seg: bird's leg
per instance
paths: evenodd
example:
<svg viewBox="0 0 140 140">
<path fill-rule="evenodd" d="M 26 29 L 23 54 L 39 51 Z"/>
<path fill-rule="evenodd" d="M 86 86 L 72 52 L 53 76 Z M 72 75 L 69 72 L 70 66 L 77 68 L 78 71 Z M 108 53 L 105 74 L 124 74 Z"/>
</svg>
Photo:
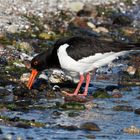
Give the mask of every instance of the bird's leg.
<svg viewBox="0 0 140 140">
<path fill-rule="evenodd" d="M 86 84 L 85 89 L 83 94 L 79 94 L 77 95 L 87 96 L 89 84 L 91 79 L 89 72 L 88 74 L 87 72 L 86 77 Z"/>
<path fill-rule="evenodd" d="M 77 95 L 82 84 L 84 80 L 84 75 L 82 74 L 80 74 L 80 79 L 76 89 L 75 89 L 74 93 L 66 93 L 66 95 L 71 96 L 76 96 Z"/>
</svg>

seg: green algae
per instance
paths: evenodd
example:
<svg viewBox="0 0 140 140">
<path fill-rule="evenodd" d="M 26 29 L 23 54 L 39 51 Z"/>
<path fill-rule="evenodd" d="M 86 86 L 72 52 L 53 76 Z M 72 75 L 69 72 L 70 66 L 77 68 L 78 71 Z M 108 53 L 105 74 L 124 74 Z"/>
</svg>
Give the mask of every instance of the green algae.
<svg viewBox="0 0 140 140">
<path fill-rule="evenodd" d="M 63 109 L 74 110 L 85 110 L 86 109 L 85 105 L 77 102 L 68 102 L 64 103 L 64 104 L 59 107 Z"/>
<path fill-rule="evenodd" d="M 93 97 L 96 98 L 111 98 L 111 95 L 108 94 L 106 90 L 101 90 L 103 89 L 99 90 L 98 90 L 93 93 Z"/>
<path fill-rule="evenodd" d="M 45 127 L 46 125 L 46 124 L 41 122 L 37 122 L 34 120 L 30 120 L 22 119 L 18 117 L 12 118 L 6 116 L 0 115 L 0 120 L 4 121 L 7 125 L 9 124 L 13 126 L 16 124 L 14 123 L 21 123 L 26 126 L 35 127 Z"/>
</svg>

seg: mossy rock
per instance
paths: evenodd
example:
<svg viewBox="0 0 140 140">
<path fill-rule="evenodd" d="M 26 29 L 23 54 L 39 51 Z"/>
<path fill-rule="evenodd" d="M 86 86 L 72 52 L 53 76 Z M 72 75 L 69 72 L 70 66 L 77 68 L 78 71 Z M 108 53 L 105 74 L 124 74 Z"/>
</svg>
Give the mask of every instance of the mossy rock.
<svg viewBox="0 0 140 140">
<path fill-rule="evenodd" d="M 86 109 L 85 105 L 77 102 L 68 102 L 64 103 L 64 104 L 59 107 L 63 109 L 74 110 L 85 110 Z"/>
<path fill-rule="evenodd" d="M 43 32 L 39 34 L 39 38 L 41 39 L 50 40 L 54 40 L 55 38 L 55 34 L 53 33 L 48 34 L 48 33 Z"/>
<path fill-rule="evenodd" d="M 17 127 L 25 127 L 23 128 L 27 127 L 25 128 L 36 127 L 45 127 L 46 124 L 45 123 L 37 122 L 34 120 L 28 120 L 22 119 L 18 117 L 10 118 L 11 117 L 2 116 L 1 114 L 0 119 L 4 121 L 0 121 L 3 122 L 5 125 L 6 123 L 9 127 L 9 125 Z"/>
<path fill-rule="evenodd" d="M 111 95 L 108 94 L 106 90 L 102 89 L 98 89 L 97 92 L 96 90 L 94 94 L 93 92 L 93 97 L 96 98 L 111 98 Z"/>
<path fill-rule="evenodd" d="M 114 106 L 113 109 L 115 111 L 121 111 L 132 112 L 133 111 L 133 107 L 125 105 L 116 105 L 118 106 Z"/>
</svg>

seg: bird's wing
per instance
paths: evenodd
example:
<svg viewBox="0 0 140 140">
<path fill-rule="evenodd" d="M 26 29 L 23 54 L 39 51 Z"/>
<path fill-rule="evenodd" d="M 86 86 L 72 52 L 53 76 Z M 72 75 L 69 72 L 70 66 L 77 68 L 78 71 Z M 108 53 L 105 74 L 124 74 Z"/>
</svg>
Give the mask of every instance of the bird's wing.
<svg viewBox="0 0 140 140">
<path fill-rule="evenodd" d="M 68 39 L 64 41 L 63 40 L 63 45 L 64 43 L 69 45 L 69 46 L 66 50 L 68 55 L 73 58 L 73 59 L 77 61 L 87 57 L 97 55 L 95 54 L 101 53 L 107 55 L 104 53 L 117 52 L 123 51 L 125 50 L 129 50 L 135 47 L 132 45 L 125 44 L 120 42 L 113 42 L 104 40 L 100 40 L 94 37 L 72 37 Z"/>
</svg>

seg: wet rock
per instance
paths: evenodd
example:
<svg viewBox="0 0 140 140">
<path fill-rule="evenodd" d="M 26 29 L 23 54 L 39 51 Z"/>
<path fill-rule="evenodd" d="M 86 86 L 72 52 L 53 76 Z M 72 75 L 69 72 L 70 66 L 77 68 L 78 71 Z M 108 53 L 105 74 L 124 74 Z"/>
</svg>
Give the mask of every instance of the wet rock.
<svg viewBox="0 0 140 140">
<path fill-rule="evenodd" d="M 84 103 L 90 101 L 92 98 L 91 99 L 83 96 L 66 96 L 65 99 L 66 102 L 79 102 Z"/>
<path fill-rule="evenodd" d="M 15 124 L 15 127 L 27 129 L 32 127 L 28 124 L 21 122 L 19 122 Z"/>
<path fill-rule="evenodd" d="M 113 85 L 109 85 L 111 86 L 108 86 L 104 89 L 107 91 L 113 91 L 114 89 L 118 89 L 120 87 Z"/>
<path fill-rule="evenodd" d="M 129 101 L 123 100 L 115 100 L 112 102 L 119 104 L 128 104 Z"/>
<path fill-rule="evenodd" d="M 120 105 L 113 107 L 113 110 L 116 111 L 123 111 L 132 112 L 133 111 L 133 107 L 131 106 L 123 105 Z"/>
<path fill-rule="evenodd" d="M 79 112 L 77 112 L 71 111 L 73 112 L 69 112 L 68 115 L 70 117 L 76 117 L 80 115 Z"/>
<path fill-rule="evenodd" d="M 88 102 L 87 102 L 84 104 L 87 110 L 88 108 L 89 110 L 93 108 L 98 108 L 98 104 L 93 102 L 93 100 Z"/>
<path fill-rule="evenodd" d="M 100 131 L 101 130 L 98 126 L 98 125 L 92 122 L 86 122 L 80 125 L 80 129 L 83 130 L 96 131 Z"/>
<path fill-rule="evenodd" d="M 5 88 L 1 86 L 0 89 L 0 96 L 6 96 L 10 94 L 10 92 Z"/>
<path fill-rule="evenodd" d="M 96 139 L 95 135 L 89 134 L 84 136 L 88 139 Z"/>
<path fill-rule="evenodd" d="M 112 96 L 114 98 L 122 98 L 123 95 L 120 93 L 113 93 Z"/>
<path fill-rule="evenodd" d="M 110 98 L 112 96 L 108 94 L 106 90 L 102 89 L 99 89 L 94 92 L 96 93 L 93 93 L 93 97 L 96 98 Z"/>
<path fill-rule="evenodd" d="M 58 127 L 56 128 L 65 129 L 69 131 L 79 130 L 79 128 L 77 126 L 73 125 L 64 125 L 60 124 L 56 126 Z"/>
<path fill-rule="evenodd" d="M 3 134 L 1 127 L 0 129 L 0 134 Z"/>
<path fill-rule="evenodd" d="M 17 100 L 29 99 L 27 98 L 37 99 L 41 98 L 42 94 L 39 94 L 39 91 L 35 89 L 33 89 L 29 90 L 26 85 L 22 85 L 22 84 L 18 86 L 16 86 L 13 90 L 14 98 L 15 102 Z"/>
<path fill-rule="evenodd" d="M 51 115 L 52 115 L 53 118 L 59 118 L 62 113 L 61 112 L 56 110 L 57 111 L 53 111 Z"/>
<path fill-rule="evenodd" d="M 113 21 L 113 24 L 116 25 L 126 26 L 131 24 L 133 20 L 129 15 L 123 14 L 120 14 L 116 15 L 116 16 Z"/>
<path fill-rule="evenodd" d="M 112 97 L 115 98 L 121 98 L 123 96 L 120 92 L 120 90 L 116 89 L 115 88 L 112 92 Z"/>
<path fill-rule="evenodd" d="M 71 110 L 85 110 L 86 109 L 85 105 L 77 102 L 68 102 L 64 103 L 64 104 L 60 106 L 60 108 L 68 110 L 68 109 Z"/>
<path fill-rule="evenodd" d="M 133 126 L 127 127 L 129 128 L 125 128 L 124 127 L 123 132 L 131 134 L 140 134 L 140 128 L 136 128 L 138 127 L 131 125 Z"/>
<path fill-rule="evenodd" d="M 18 117 L 11 118 L 4 116 L 1 115 L 0 118 L 0 124 L 4 124 L 8 126 L 14 126 L 23 128 L 38 127 L 44 127 L 46 124 L 45 123 L 37 122 L 34 120 L 28 120 L 22 119 Z"/>
<path fill-rule="evenodd" d="M 139 96 L 137 97 L 136 98 L 136 99 L 140 100 L 140 96 Z"/>
<path fill-rule="evenodd" d="M 140 108 L 136 108 L 138 109 L 134 109 L 136 110 L 134 111 L 136 115 L 137 114 L 140 115 Z"/>
</svg>

